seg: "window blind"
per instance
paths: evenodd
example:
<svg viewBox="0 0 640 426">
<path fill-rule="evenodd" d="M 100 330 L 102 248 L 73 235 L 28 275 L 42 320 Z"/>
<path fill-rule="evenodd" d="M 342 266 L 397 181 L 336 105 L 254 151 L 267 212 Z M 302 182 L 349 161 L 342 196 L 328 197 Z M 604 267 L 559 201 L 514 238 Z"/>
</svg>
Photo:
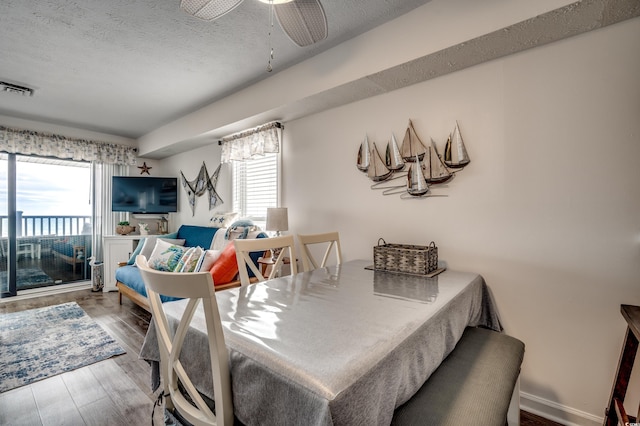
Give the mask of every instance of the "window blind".
<svg viewBox="0 0 640 426">
<path fill-rule="evenodd" d="M 266 222 L 267 207 L 278 207 L 278 184 L 279 180 L 278 153 L 270 153 L 260 157 L 245 161 L 233 161 L 233 210 L 239 212 L 241 217 L 250 219 L 258 224 Z"/>
</svg>

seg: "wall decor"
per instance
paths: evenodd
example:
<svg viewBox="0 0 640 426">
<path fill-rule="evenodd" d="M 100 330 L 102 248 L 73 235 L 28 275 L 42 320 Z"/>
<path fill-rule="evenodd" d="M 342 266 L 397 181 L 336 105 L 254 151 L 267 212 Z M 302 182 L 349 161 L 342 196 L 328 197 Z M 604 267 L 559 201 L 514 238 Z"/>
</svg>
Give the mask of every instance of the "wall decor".
<svg viewBox="0 0 640 426">
<path fill-rule="evenodd" d="M 425 144 L 418 135 L 410 119 L 400 149 L 393 133 L 386 146 L 384 160 L 374 141 L 370 144 L 367 135 L 358 150 L 357 159 L 357 168 L 368 176 L 373 182 L 371 189 L 382 190 L 383 195 L 399 195 L 404 199 L 440 196 L 431 193 L 429 186 L 443 184 L 451 180 L 457 172 L 463 169 L 470 161 L 457 121 L 446 142 L 444 157 L 439 154 L 435 141 L 431 137 L 429 144 Z M 404 179 L 402 184 L 393 184 L 388 181 Z"/>
<path fill-rule="evenodd" d="M 142 166 L 138 166 L 139 170 L 140 168 L 141 170 L 140 174 L 144 174 L 145 173 L 149 175 L 150 175 L 150 169 L 152 169 L 152 167 L 147 166 L 145 161 Z"/>
<path fill-rule="evenodd" d="M 192 212 L 193 217 L 195 214 L 196 197 L 202 196 L 206 192 L 208 192 L 209 198 L 209 210 L 211 210 L 224 202 L 216 191 L 215 187 L 217 183 L 221 167 L 221 163 L 217 168 L 213 175 L 209 176 L 205 163 L 203 163 L 195 180 L 189 181 L 187 180 L 182 171 L 181 172 L 182 183 L 187 193 L 188 199 Z"/>
</svg>

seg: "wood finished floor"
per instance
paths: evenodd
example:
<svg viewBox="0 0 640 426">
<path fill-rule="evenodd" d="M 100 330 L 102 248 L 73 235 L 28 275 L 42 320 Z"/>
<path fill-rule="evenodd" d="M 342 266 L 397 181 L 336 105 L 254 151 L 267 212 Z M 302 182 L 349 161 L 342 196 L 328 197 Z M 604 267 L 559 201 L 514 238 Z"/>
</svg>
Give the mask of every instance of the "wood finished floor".
<svg viewBox="0 0 640 426">
<path fill-rule="evenodd" d="M 155 396 L 150 392 L 150 367 L 138 357 L 151 315 L 125 298 L 123 305 L 119 305 L 117 293 L 94 293 L 87 289 L 72 292 L 29 299 L 0 303 L 0 316 L 5 313 L 31 309 L 75 301 L 126 350 L 126 354 L 79 369 L 8 391 L 0 394 L 0 425 L 28 425 L 150 425 Z M 559 424 L 526 412 L 521 411 L 521 426 L 553 426 Z M 157 426 L 163 424 L 162 410 L 157 409 L 153 420 Z"/>
</svg>

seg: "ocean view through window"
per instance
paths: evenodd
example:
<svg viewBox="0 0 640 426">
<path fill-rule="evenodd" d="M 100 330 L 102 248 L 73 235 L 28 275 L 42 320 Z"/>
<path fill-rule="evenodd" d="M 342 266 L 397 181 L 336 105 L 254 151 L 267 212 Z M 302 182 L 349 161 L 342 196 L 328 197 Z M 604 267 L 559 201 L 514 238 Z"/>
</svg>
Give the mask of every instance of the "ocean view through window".
<svg viewBox="0 0 640 426">
<path fill-rule="evenodd" d="M 16 192 L 16 209 L 26 217 L 56 218 L 56 222 L 44 220 L 42 229 L 32 221 L 28 221 L 23 233 L 27 235 L 47 235 L 58 229 L 72 230 L 72 217 L 77 216 L 90 217 L 91 213 L 90 163 L 17 156 Z M 0 167 L 4 172 L 0 174 L 0 213 L 2 219 L 0 236 L 7 237 L 7 196 L 7 156 L 3 154 L 0 158 Z"/>
<path fill-rule="evenodd" d="M 88 276 L 87 259 L 91 252 L 92 216 L 91 193 L 91 170 L 90 163 L 17 155 L 12 166 L 9 155 L 0 155 L 0 289 L 3 295 L 17 291 L 85 280 Z M 11 246 L 11 229 L 10 210 L 15 213 L 15 247 Z M 11 269 L 15 271 L 16 287 L 11 291 L 10 280 L 14 273 Z M 15 199 L 12 210 L 11 197 L 15 193 Z M 15 192 L 11 191 L 12 179 L 15 184 Z"/>
</svg>

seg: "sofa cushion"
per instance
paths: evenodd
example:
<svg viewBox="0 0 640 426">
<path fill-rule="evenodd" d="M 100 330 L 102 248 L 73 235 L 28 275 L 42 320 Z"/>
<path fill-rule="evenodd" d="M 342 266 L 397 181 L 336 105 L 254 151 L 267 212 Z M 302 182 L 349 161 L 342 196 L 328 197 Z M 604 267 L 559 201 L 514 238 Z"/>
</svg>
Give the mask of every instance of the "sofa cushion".
<svg viewBox="0 0 640 426">
<path fill-rule="evenodd" d="M 148 260 L 149 267 L 159 271 L 172 272 L 176 270 L 183 255 L 188 248 L 181 246 L 172 244 L 161 239 L 157 239 L 154 250 L 153 251 Z"/>
<path fill-rule="evenodd" d="M 221 250 L 205 250 L 204 256 L 200 265 L 199 266 L 198 271 L 210 271 L 215 262 L 219 259 L 222 252 Z"/>
<path fill-rule="evenodd" d="M 236 257 L 235 246 L 233 241 L 229 241 L 218 259 L 213 265 L 210 271 L 214 281 L 214 285 L 224 284 L 235 279 L 238 272 L 238 265 Z M 249 253 L 249 256 L 254 264 L 258 265 L 258 259 L 265 253 L 258 251 Z M 253 238 L 267 238 L 268 236 L 263 232 L 259 232 Z M 251 279 L 256 276 L 247 264 L 247 266 L 248 275 Z"/>
<path fill-rule="evenodd" d="M 135 265 L 135 260 L 138 254 L 142 254 L 148 259 L 153 250 L 155 246 L 155 239 L 160 238 L 167 240 L 177 240 L 177 232 L 173 233 L 154 236 L 150 236 L 145 238 L 141 238 L 138 243 L 127 264 L 130 265 Z M 145 250 L 145 244 L 149 247 L 148 250 L 149 251 Z M 184 240 L 178 245 L 184 245 Z M 148 243 L 153 239 L 153 243 Z M 143 249 L 145 252 L 143 253 Z M 176 244 L 176 242 L 173 243 Z"/>
<path fill-rule="evenodd" d="M 238 273 L 238 267 L 236 259 L 235 248 L 233 243 L 229 242 L 217 260 L 213 265 L 210 270 L 213 280 L 214 286 L 232 281 Z"/>
<path fill-rule="evenodd" d="M 200 247 L 189 247 L 184 253 L 180 259 L 176 268 L 173 272 L 194 272 L 196 268 L 201 262 L 204 256 L 204 250 Z"/>
<path fill-rule="evenodd" d="M 156 246 L 157 241 L 161 241 L 169 243 L 173 245 L 181 246 L 185 246 L 185 240 L 176 238 L 152 237 L 146 238 L 143 246 L 139 254 L 144 256 L 147 260 L 150 258 Z M 135 258 L 134 263 L 135 265 Z"/>
<path fill-rule="evenodd" d="M 128 265 L 117 268 L 115 275 L 116 280 L 124 284 L 141 295 L 147 297 L 145 285 L 138 268 L 134 265 Z M 160 297 L 163 302 L 179 300 L 179 298 L 164 296 L 166 295 L 161 295 Z"/>
<path fill-rule="evenodd" d="M 209 226 L 219 228 L 226 228 L 230 226 L 236 219 L 240 215 L 236 212 L 230 212 L 226 213 L 218 213 L 211 217 Z"/>
<path fill-rule="evenodd" d="M 184 246 L 189 247 L 194 247 L 198 246 L 205 249 L 209 249 L 215 234 L 219 228 L 188 225 L 183 225 L 179 228 L 177 238 L 186 240 Z"/>
</svg>

